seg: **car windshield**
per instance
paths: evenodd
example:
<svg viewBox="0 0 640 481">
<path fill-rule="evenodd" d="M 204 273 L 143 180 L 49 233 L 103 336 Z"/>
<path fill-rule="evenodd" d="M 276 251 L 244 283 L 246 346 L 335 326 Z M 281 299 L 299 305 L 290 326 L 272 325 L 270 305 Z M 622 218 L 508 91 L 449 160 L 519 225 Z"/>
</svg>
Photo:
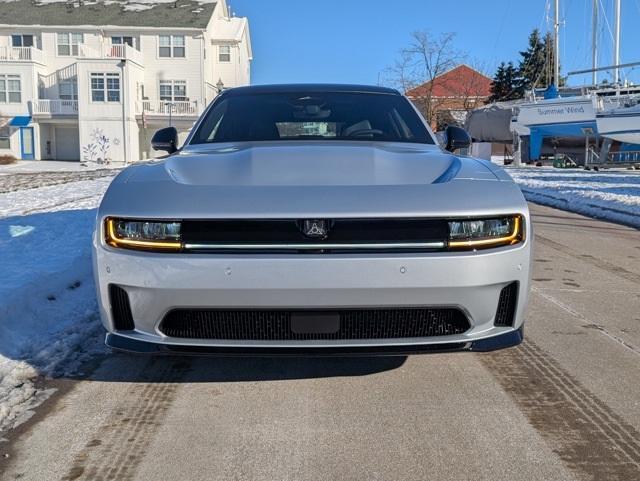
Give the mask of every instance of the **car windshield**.
<svg viewBox="0 0 640 481">
<path fill-rule="evenodd" d="M 407 99 L 399 95 L 372 93 L 311 92 L 232 94 L 220 99 L 208 112 L 191 140 L 191 144 L 216 143 L 220 142 L 321 140 L 376 141 L 403 142 L 433 144 L 433 138 Z"/>
</svg>

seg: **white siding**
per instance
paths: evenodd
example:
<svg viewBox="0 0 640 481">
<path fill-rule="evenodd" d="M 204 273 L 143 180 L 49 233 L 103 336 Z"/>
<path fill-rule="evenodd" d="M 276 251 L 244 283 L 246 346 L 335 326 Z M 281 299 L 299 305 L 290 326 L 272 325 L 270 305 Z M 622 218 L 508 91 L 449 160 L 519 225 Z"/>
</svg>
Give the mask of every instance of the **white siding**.
<svg viewBox="0 0 640 481">
<path fill-rule="evenodd" d="M 148 138 L 153 129 L 168 125 L 168 108 L 146 109 L 146 105 L 158 106 L 160 99 L 159 86 L 161 80 L 185 81 L 188 100 L 195 103 L 182 108 L 182 118 L 173 119 L 183 138 L 204 107 L 218 94 L 215 86 L 221 78 L 226 88 L 247 85 L 250 81 L 250 41 L 247 28 L 240 39 L 226 39 L 220 27 L 240 20 L 228 18 L 229 13 L 225 0 L 219 0 L 206 29 L 164 29 L 124 27 L 115 26 L 102 29 L 78 27 L 0 27 L 0 49 L 11 47 L 11 34 L 34 34 L 37 52 L 33 52 L 33 61 L 0 59 L 0 73 L 20 74 L 22 99 L 19 104 L 0 103 L 0 117 L 28 116 L 32 110 L 36 149 L 36 158 L 56 158 L 60 155 L 69 156 L 63 147 L 56 148 L 56 132 L 61 132 L 65 143 L 70 145 L 69 136 L 76 131 L 80 150 L 94 142 L 94 133 L 101 130 L 110 140 L 109 156 L 112 161 L 137 160 L 148 150 Z M 92 102 L 90 94 L 90 72 L 119 72 L 121 76 L 121 102 Z M 161 58 L 158 51 L 160 35 L 185 35 L 185 57 Z M 58 32 L 74 32 L 83 34 L 83 41 L 77 56 L 58 55 Z M 137 52 L 127 50 L 125 68 L 119 58 L 109 58 L 115 51 L 111 45 L 111 36 L 134 36 Z M 60 98 L 60 78 L 77 80 L 77 101 Z M 217 45 L 221 40 L 232 45 L 232 61 L 228 64 L 219 64 Z M 16 129 L 11 141 L 11 151 L 20 155 L 19 133 Z M 152 116 L 143 123 L 142 110 Z M 143 104 L 143 94 L 147 101 Z"/>
<path fill-rule="evenodd" d="M 177 31 L 162 31 L 157 33 L 141 35 L 140 42 L 141 50 L 144 60 L 144 88 L 145 96 L 153 100 L 159 99 L 159 80 L 183 80 L 187 82 L 187 96 L 193 101 L 203 102 L 203 62 L 202 58 L 203 42 L 202 34 L 193 32 L 188 33 Z M 185 58 L 163 58 L 158 55 L 159 34 L 166 35 L 185 35 Z"/>
</svg>

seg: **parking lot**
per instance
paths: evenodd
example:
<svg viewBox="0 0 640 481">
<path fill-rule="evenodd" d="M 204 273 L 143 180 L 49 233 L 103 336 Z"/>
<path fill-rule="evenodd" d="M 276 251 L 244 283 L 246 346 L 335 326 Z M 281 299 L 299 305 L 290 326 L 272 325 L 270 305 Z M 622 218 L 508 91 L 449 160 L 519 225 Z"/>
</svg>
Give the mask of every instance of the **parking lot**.
<svg viewBox="0 0 640 481">
<path fill-rule="evenodd" d="M 535 226 L 535 268 L 523 346 L 490 354 L 468 353 L 397 357 L 337 359 L 268 359 L 148 358 L 114 354 L 101 357 L 86 366 L 82 375 L 45 381 L 41 388 L 56 387 L 58 391 L 38 409 L 32 419 L 8 435 L 8 442 L 0 445 L 0 471 L 3 480 L 115 479 L 120 480 L 424 480 L 428 479 L 589 480 L 640 480 L 640 231 L 541 206 L 531 205 Z"/>
</svg>

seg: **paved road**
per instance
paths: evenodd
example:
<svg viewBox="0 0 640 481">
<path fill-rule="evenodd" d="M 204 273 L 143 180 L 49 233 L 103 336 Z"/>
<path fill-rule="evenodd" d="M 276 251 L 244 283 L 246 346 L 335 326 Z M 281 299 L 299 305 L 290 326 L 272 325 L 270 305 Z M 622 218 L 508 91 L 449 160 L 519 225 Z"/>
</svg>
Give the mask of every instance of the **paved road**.
<svg viewBox="0 0 640 481">
<path fill-rule="evenodd" d="M 413 356 L 408 358 L 279 360 L 159 359 L 115 355 L 105 358 L 86 378 L 57 380 L 51 384 L 60 389 L 27 425 L 10 435 L 10 442 L 0 445 L 2 479 L 11 480 L 383 480 L 640 480 L 640 231 L 532 204 L 536 228 L 536 261 L 525 343 L 518 348 L 496 353 Z"/>
</svg>

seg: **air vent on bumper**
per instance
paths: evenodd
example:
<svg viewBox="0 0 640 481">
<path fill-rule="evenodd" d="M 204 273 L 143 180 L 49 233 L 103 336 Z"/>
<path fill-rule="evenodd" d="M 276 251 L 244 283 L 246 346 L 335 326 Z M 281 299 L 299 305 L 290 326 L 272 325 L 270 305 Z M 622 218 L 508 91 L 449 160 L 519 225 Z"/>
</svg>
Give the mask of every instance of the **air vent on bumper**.
<svg viewBox="0 0 640 481">
<path fill-rule="evenodd" d="M 517 302 L 519 283 L 517 282 L 513 282 L 502 289 L 498 302 L 498 306 L 494 323 L 495 326 L 502 326 L 509 327 L 513 326 Z"/>
<path fill-rule="evenodd" d="M 127 292 L 117 285 L 111 284 L 109 287 L 109 293 L 113 320 L 115 329 L 119 331 L 129 331 L 135 329 L 132 313 Z"/>
</svg>

